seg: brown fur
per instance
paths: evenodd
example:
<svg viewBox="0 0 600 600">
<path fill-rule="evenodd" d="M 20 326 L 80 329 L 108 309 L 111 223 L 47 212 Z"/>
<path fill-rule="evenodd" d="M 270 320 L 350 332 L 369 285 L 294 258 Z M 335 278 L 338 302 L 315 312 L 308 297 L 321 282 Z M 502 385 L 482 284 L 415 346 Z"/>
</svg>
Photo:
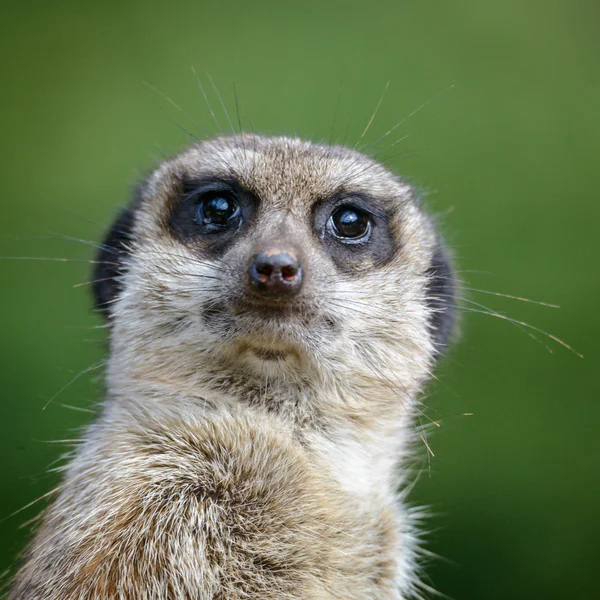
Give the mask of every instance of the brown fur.
<svg viewBox="0 0 600 600">
<path fill-rule="evenodd" d="M 427 298 L 432 261 L 438 242 L 434 228 L 406 185 L 369 158 L 347 149 L 315 145 L 293 139 L 240 136 L 201 143 L 160 165 L 145 184 L 137 205 L 120 278 L 121 290 L 109 307 L 111 332 L 106 401 L 100 418 L 91 426 L 68 469 L 60 493 L 48 510 L 14 583 L 12 600 L 186 599 L 402 599 L 418 594 L 414 521 L 397 492 L 406 479 L 419 395 L 437 354 L 431 330 L 432 307 Z M 169 227 L 181 193 L 182 177 L 231 176 L 262 201 L 251 227 L 216 259 L 202 239 L 181 242 Z M 349 197 L 362 192 L 378 199 L 390 220 L 370 254 L 343 261 L 311 227 L 321 202 L 339 193 Z M 301 252 L 306 279 L 301 296 L 286 313 L 264 315 L 244 297 L 244 266 L 254 247 L 274 243 L 293 243 Z"/>
</svg>

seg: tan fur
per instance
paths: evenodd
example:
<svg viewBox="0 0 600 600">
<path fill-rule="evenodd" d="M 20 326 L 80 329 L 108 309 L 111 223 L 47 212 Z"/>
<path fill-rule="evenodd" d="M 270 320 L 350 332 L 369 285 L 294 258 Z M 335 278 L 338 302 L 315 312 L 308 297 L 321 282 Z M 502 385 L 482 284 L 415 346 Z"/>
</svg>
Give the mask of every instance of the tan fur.
<svg viewBox="0 0 600 600">
<path fill-rule="evenodd" d="M 89 429 L 67 471 L 60 494 L 49 508 L 16 578 L 12 600 L 187 599 L 295 599 L 400 600 L 418 593 L 414 520 L 397 492 L 405 482 L 420 394 L 435 359 L 428 323 L 432 313 L 426 302 L 427 273 L 436 242 L 434 228 L 405 184 L 369 158 L 347 149 L 316 145 L 294 139 L 239 136 L 200 143 L 161 165 L 148 180 L 136 213 L 133 247 L 123 279 L 123 293 L 111 307 L 111 327 L 106 398 L 101 416 Z M 262 200 L 255 233 L 232 247 L 220 261 L 204 258 L 169 234 L 166 225 L 182 174 L 234 176 Z M 207 326 L 199 310 L 225 298 L 233 306 L 241 281 L 231 274 L 259 242 L 273 239 L 290 241 L 302 250 L 306 279 L 297 316 L 275 322 L 239 308 L 226 317 L 236 325 L 233 333 Z M 395 208 L 391 230 L 400 243 L 390 262 L 381 265 L 356 262 L 352 275 L 339 272 L 310 228 L 312 203 L 342 190 L 349 195 L 363 191 L 385 199 Z M 284 360 L 262 360 L 261 352 L 283 352 Z M 324 326 L 325 316 L 337 324 L 334 329 Z"/>
</svg>

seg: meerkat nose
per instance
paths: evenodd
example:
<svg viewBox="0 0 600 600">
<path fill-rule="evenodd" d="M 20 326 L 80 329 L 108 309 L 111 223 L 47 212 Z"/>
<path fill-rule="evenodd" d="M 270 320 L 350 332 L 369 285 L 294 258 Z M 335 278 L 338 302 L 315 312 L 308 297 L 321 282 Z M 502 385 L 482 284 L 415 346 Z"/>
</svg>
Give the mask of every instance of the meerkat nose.
<svg viewBox="0 0 600 600">
<path fill-rule="evenodd" d="M 266 299 L 277 300 L 287 298 L 298 294 L 302 286 L 303 280 L 303 274 L 301 262 L 296 251 L 291 249 L 272 248 L 260 251 L 251 258 L 249 267 L 248 282 L 250 291 Z"/>
</svg>

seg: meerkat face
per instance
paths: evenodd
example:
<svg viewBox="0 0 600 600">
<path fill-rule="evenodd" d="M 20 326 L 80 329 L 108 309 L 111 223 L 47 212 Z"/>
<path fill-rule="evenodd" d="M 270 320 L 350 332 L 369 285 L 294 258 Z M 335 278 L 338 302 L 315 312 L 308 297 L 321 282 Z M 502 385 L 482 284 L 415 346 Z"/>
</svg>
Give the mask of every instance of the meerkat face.
<svg viewBox="0 0 600 600">
<path fill-rule="evenodd" d="M 172 159 L 163 162 L 139 189 L 134 202 L 116 221 L 101 250 L 94 279 L 96 306 L 105 312 L 110 322 L 112 350 L 124 361 L 139 360 L 176 378 L 213 365 L 255 376 L 277 377 L 338 371 L 351 376 L 353 370 L 376 364 L 383 371 L 408 371 L 416 382 L 425 376 L 438 349 L 443 348 L 451 328 L 453 287 L 447 257 L 429 217 L 424 213 L 409 187 L 372 159 L 346 148 L 316 145 L 295 139 L 243 135 L 199 143 Z"/>
</svg>

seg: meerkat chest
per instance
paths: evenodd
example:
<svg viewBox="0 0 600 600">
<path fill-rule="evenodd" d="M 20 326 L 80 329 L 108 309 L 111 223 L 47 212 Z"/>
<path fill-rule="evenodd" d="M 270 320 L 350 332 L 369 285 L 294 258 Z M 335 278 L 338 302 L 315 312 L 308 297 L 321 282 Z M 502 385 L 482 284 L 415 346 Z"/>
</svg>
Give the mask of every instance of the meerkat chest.
<svg viewBox="0 0 600 600">
<path fill-rule="evenodd" d="M 331 474 L 344 491 L 359 501 L 368 505 L 384 499 L 393 502 L 395 498 L 395 476 L 399 454 L 398 443 L 392 440 L 372 439 L 365 435 L 358 437 L 352 431 L 341 432 L 330 438 L 323 438 L 313 439 L 311 445 L 329 467 Z"/>
</svg>

